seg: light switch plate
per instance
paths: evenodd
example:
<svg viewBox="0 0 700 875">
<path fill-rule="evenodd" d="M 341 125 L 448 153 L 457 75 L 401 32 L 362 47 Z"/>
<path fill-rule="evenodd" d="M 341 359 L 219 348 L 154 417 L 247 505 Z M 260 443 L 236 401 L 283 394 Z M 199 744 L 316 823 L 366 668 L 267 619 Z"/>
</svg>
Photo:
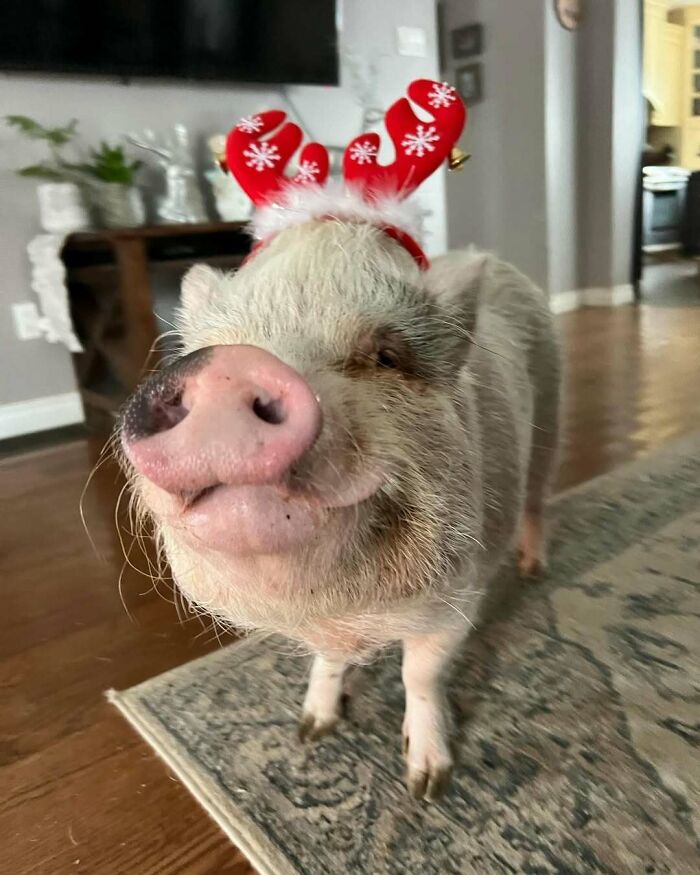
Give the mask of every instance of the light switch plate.
<svg viewBox="0 0 700 875">
<path fill-rule="evenodd" d="M 410 57 L 427 57 L 427 37 L 425 29 L 418 27 L 400 26 L 396 28 L 397 46 L 397 50 L 399 55 Z"/>
<path fill-rule="evenodd" d="M 15 333 L 18 339 L 24 341 L 38 339 L 42 337 L 41 323 L 38 309 L 35 303 L 31 302 L 26 302 L 22 303 L 17 303 L 12 305 L 12 313 L 14 324 Z"/>
</svg>

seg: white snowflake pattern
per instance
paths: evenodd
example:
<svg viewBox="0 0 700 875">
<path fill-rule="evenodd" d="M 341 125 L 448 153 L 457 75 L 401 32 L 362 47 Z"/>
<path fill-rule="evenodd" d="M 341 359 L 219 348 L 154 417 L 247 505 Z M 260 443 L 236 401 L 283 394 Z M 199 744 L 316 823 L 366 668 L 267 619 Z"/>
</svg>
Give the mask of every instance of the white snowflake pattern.
<svg viewBox="0 0 700 875">
<path fill-rule="evenodd" d="M 432 89 L 427 95 L 430 106 L 434 108 L 444 108 L 448 107 L 457 100 L 456 89 L 446 82 L 434 83 Z"/>
<path fill-rule="evenodd" d="M 241 118 L 236 127 L 239 130 L 245 133 L 251 134 L 252 133 L 256 133 L 262 129 L 263 125 L 263 120 L 258 116 L 249 116 Z"/>
<path fill-rule="evenodd" d="M 320 165 L 315 161 L 303 160 L 299 166 L 296 178 L 299 183 L 314 183 L 319 175 L 320 173 Z"/>
<path fill-rule="evenodd" d="M 378 147 L 368 140 L 364 140 L 356 143 L 352 146 L 349 153 L 349 157 L 360 165 L 372 163 L 378 152 Z"/>
<path fill-rule="evenodd" d="M 243 156 L 247 158 L 246 165 L 254 169 L 258 172 L 268 169 L 274 168 L 275 163 L 281 160 L 281 156 L 276 145 L 265 142 L 253 143 L 247 149 L 243 150 Z"/>
<path fill-rule="evenodd" d="M 435 143 L 440 140 L 440 136 L 436 131 L 435 126 L 426 126 L 419 124 L 416 128 L 415 132 L 407 134 L 400 144 L 404 149 L 405 154 L 409 156 L 414 155 L 419 158 L 424 157 L 427 153 L 435 151 Z"/>
</svg>

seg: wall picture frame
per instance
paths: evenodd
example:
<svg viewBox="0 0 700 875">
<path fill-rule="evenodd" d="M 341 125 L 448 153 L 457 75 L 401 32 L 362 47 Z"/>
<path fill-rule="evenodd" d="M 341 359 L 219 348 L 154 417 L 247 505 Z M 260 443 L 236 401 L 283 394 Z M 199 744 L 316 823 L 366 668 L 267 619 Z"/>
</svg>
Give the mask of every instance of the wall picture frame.
<svg viewBox="0 0 700 875">
<path fill-rule="evenodd" d="M 455 29 L 451 31 L 451 48 L 453 58 L 459 60 L 472 57 L 479 55 L 483 52 L 483 25 L 476 23 L 463 26 Z"/>
<path fill-rule="evenodd" d="M 472 106 L 483 99 L 483 85 L 482 64 L 478 62 L 458 67 L 455 73 L 455 85 L 460 95 L 468 106 Z"/>
</svg>

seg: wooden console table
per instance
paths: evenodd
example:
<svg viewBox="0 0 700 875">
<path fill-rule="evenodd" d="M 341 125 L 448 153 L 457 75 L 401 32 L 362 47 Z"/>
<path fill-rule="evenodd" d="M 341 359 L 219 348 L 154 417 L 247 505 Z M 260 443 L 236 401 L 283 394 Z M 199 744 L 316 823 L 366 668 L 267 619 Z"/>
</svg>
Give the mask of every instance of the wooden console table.
<svg viewBox="0 0 700 875">
<path fill-rule="evenodd" d="M 76 332 L 85 352 L 72 355 L 88 428 L 100 431 L 111 430 L 119 407 L 139 382 L 146 366 L 156 363 L 161 351 L 155 347 L 158 335 L 152 290 L 152 268 L 158 264 L 166 264 L 182 274 L 194 261 L 205 261 L 231 269 L 237 267 L 250 249 L 250 240 L 243 230 L 245 223 L 205 223 L 102 230 L 76 233 L 67 238 L 62 254 L 66 267 L 71 313 Z"/>
</svg>

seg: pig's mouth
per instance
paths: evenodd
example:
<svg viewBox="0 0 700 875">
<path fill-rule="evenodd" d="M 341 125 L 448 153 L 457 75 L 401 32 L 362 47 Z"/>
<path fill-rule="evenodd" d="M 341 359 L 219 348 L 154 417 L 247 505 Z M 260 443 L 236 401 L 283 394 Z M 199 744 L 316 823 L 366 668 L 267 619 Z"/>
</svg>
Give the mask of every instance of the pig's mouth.
<svg viewBox="0 0 700 875">
<path fill-rule="evenodd" d="M 186 512 L 196 506 L 204 499 L 205 499 L 216 490 L 226 485 L 222 483 L 218 483 L 199 490 L 188 491 L 184 491 L 181 496 L 183 507 L 183 511 Z"/>
<path fill-rule="evenodd" d="M 284 501 L 291 501 L 300 500 L 317 503 L 322 507 L 328 510 L 338 509 L 362 503 L 373 495 L 381 486 L 383 479 L 377 472 L 369 472 L 363 476 L 355 479 L 352 485 L 341 492 L 337 489 L 327 490 L 324 496 L 324 490 L 300 489 L 294 489 L 288 486 L 274 487 L 279 490 L 280 496 Z M 183 493 L 181 497 L 183 513 L 188 513 L 194 508 L 200 507 L 207 498 L 219 490 L 240 490 L 242 487 L 220 482 L 202 489 Z"/>
<path fill-rule="evenodd" d="M 268 485 L 235 485 L 219 482 L 172 499 L 179 505 L 168 516 L 169 520 L 184 536 L 198 545 L 232 555 L 273 554 L 289 552 L 313 542 L 323 527 L 340 511 L 351 510 L 369 499 L 381 489 L 384 479 L 377 471 L 369 470 L 338 482 L 312 486 L 294 485 L 288 482 Z"/>
</svg>

